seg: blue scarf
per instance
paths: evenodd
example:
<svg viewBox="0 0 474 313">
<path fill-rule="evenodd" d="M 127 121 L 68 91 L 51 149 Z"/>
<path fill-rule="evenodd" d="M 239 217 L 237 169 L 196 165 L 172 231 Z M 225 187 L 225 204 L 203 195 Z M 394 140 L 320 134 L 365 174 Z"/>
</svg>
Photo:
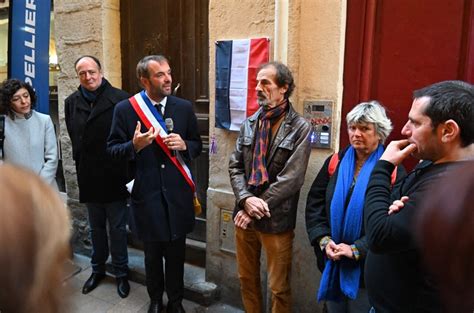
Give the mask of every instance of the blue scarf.
<svg viewBox="0 0 474 313">
<path fill-rule="evenodd" d="M 366 190 L 372 170 L 376 163 L 380 158 L 384 150 L 382 145 L 379 145 L 377 149 L 371 154 L 362 167 L 359 174 L 347 208 L 345 208 L 346 200 L 349 191 L 353 180 L 356 157 L 354 147 L 349 147 L 340 163 L 337 178 L 336 185 L 330 208 L 331 234 L 332 239 L 336 244 L 341 243 L 351 244 L 360 237 L 363 220 L 363 212 Z M 359 287 L 361 268 L 359 263 L 352 259 L 343 258 L 339 261 L 327 260 L 320 284 L 318 295 L 318 301 L 325 300 L 340 301 L 344 295 L 352 299 L 356 298 Z"/>
</svg>

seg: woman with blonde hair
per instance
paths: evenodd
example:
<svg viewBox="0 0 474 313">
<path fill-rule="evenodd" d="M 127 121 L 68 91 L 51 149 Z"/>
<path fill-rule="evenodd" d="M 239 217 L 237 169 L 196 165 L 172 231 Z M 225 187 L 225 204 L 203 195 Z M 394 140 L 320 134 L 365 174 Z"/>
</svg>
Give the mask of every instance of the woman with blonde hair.
<svg viewBox="0 0 474 313">
<path fill-rule="evenodd" d="M 0 254 L 0 281 L 3 285 L 0 289 L 0 313 L 14 313 L 32 312 L 49 313 L 63 312 L 62 307 L 64 289 L 61 285 L 64 277 L 64 265 L 70 253 L 69 243 L 70 233 L 70 226 L 68 210 L 57 193 L 33 172 L 8 164 L 2 164 L 0 168 L 0 246 L 2 250 Z"/>
</svg>

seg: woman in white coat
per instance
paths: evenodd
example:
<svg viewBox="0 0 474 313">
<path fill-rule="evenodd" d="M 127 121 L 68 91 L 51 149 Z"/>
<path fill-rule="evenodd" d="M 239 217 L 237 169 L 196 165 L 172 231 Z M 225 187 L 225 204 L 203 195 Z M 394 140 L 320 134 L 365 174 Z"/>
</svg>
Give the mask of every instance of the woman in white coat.
<svg viewBox="0 0 474 313">
<path fill-rule="evenodd" d="M 18 165 L 29 169 L 33 171 L 46 181 L 50 185 L 57 186 L 55 178 L 58 164 L 58 151 L 56 137 L 53 124 L 51 119 L 48 115 L 40 113 L 34 110 L 36 102 L 36 94 L 32 87 L 28 84 L 17 79 L 7 79 L 0 85 L 0 103 L 1 111 L 6 112 L 5 123 L 4 156 L 4 162 Z"/>
</svg>

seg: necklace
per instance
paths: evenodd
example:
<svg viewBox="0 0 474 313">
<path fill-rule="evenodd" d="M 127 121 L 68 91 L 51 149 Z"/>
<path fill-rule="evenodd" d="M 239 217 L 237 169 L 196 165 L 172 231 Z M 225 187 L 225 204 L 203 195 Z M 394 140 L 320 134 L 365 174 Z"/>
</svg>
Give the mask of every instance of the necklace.
<svg viewBox="0 0 474 313">
<path fill-rule="evenodd" d="M 357 177 L 359 173 L 365 162 L 365 160 L 363 161 L 356 161 L 355 169 L 354 173 L 354 177 Z"/>
</svg>

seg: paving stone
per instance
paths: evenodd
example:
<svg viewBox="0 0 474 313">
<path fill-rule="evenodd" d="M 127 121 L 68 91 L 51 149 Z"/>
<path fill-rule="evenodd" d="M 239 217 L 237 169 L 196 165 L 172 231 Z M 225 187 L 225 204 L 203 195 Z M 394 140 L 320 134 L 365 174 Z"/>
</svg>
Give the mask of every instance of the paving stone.
<svg viewBox="0 0 474 313">
<path fill-rule="evenodd" d="M 70 306 L 69 313 L 92 313 L 107 312 L 113 305 L 107 302 L 93 297 L 88 295 L 84 295 L 80 292 L 74 292 L 70 300 Z"/>
</svg>

